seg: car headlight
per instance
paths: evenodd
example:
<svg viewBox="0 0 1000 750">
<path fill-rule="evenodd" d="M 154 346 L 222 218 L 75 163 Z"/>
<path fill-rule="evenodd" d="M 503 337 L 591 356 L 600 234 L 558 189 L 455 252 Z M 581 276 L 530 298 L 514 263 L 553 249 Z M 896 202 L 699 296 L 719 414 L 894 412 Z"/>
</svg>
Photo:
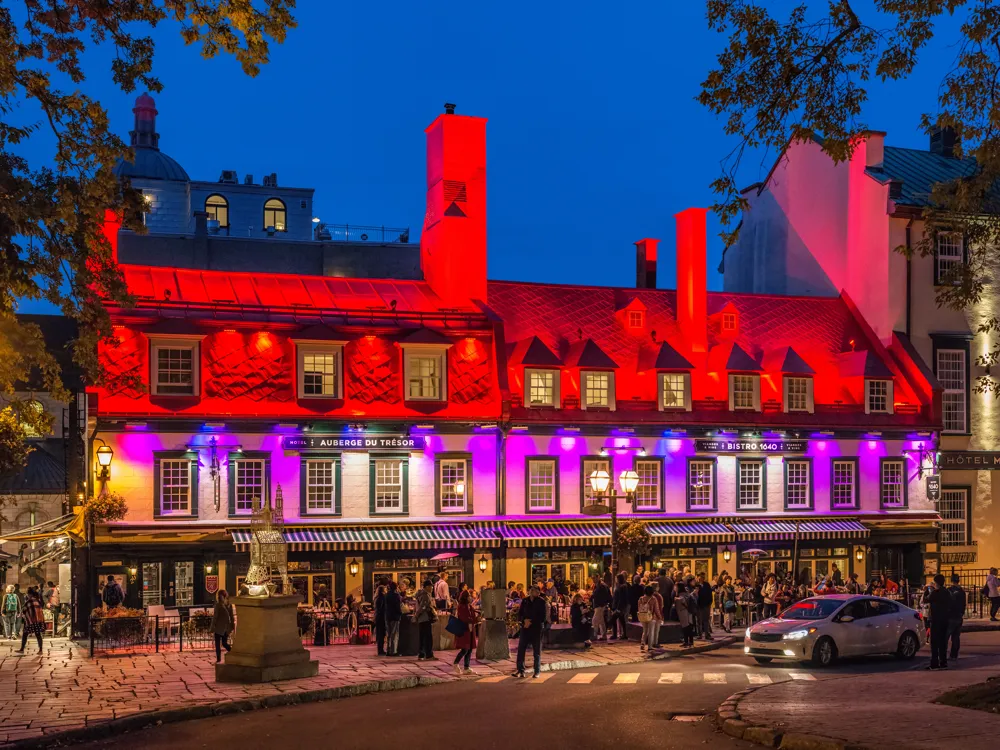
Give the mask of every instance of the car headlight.
<svg viewBox="0 0 1000 750">
<path fill-rule="evenodd" d="M 816 631 L 815 627 L 798 630 L 784 634 L 783 639 L 786 640 L 799 640 L 805 638 Z"/>
</svg>

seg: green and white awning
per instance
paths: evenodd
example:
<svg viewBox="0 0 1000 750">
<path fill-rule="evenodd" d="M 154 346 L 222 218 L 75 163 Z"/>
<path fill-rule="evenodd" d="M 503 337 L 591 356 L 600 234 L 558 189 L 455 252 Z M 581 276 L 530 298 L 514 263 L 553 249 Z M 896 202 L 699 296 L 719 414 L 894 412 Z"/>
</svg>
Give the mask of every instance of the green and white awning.
<svg viewBox="0 0 1000 750">
<path fill-rule="evenodd" d="M 283 530 L 289 551 L 314 551 L 463 548 L 499 547 L 498 527 L 494 524 L 482 523 L 440 524 L 365 527 L 332 526 L 300 527 L 290 527 Z M 234 529 L 230 531 L 237 550 L 248 550 L 251 542 L 252 532 L 248 529 Z"/>
</svg>

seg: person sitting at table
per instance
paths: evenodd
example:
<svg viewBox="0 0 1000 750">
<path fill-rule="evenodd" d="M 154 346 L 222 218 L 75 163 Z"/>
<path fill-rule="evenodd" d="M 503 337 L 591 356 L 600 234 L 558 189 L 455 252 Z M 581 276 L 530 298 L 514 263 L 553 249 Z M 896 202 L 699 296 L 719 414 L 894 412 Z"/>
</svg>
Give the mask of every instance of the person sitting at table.
<svg viewBox="0 0 1000 750">
<path fill-rule="evenodd" d="M 883 573 L 881 574 L 879 583 L 885 595 L 890 595 L 898 593 L 899 587 L 897 583 Z"/>
<path fill-rule="evenodd" d="M 329 600 L 325 598 L 321 598 L 316 602 L 315 610 L 319 612 L 331 612 L 332 608 L 331 604 Z"/>
</svg>

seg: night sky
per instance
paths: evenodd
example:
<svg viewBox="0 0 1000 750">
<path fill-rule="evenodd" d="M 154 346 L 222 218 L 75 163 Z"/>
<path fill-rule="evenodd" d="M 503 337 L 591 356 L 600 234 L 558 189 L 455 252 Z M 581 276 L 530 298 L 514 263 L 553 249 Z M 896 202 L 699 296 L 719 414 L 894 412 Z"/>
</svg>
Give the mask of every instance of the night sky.
<svg viewBox="0 0 1000 750">
<path fill-rule="evenodd" d="M 157 29 L 156 71 L 166 88 L 156 96 L 161 149 L 179 161 L 194 179 L 216 180 L 224 168 L 255 176 L 276 171 L 281 185 L 316 188 L 315 215 L 328 222 L 412 227 L 416 240 L 424 211 L 424 128 L 449 101 L 458 103 L 458 113 L 488 117 L 489 270 L 491 278 L 624 285 L 634 284 L 634 241 L 647 236 L 662 238 L 659 286 L 673 287 L 673 214 L 687 207 L 711 205 L 710 181 L 717 176 L 719 160 L 732 146 L 719 123 L 693 99 L 725 39 L 707 30 L 703 2 L 651 2 L 616 5 L 572 2 L 490 4 L 443 2 L 340 3 L 303 0 L 296 12 L 299 24 L 256 79 L 247 78 L 231 57 L 203 60 L 195 47 L 185 47 L 171 22 Z M 936 41 L 911 79 L 883 88 L 877 83 L 864 117 L 868 127 L 888 131 L 888 144 L 926 148 L 926 137 L 917 130 L 920 113 L 934 110 L 937 87 L 954 56 L 953 33 Z M 90 73 L 84 89 L 108 108 L 114 128 L 127 139 L 134 97 L 115 88 L 107 72 L 108 50 L 88 54 Z M 709 286 L 721 289 L 721 276 L 715 272 L 721 253 L 717 222 L 710 217 Z M 774 159 L 757 157 L 744 164 L 744 185 L 763 177 Z M 44 157 L 51 145 L 39 138 L 30 155 Z"/>
</svg>

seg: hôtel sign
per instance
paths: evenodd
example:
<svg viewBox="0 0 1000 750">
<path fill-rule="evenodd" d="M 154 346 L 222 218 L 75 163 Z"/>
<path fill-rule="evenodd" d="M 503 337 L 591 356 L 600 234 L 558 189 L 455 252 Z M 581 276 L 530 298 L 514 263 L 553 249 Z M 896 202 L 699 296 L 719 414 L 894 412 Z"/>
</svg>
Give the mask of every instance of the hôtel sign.
<svg viewBox="0 0 1000 750">
<path fill-rule="evenodd" d="M 749 453 L 760 454 L 803 453 L 807 450 L 807 441 L 801 440 L 739 439 L 728 440 L 722 439 L 700 439 L 695 441 L 697 452 L 718 453 Z"/>
<path fill-rule="evenodd" d="M 985 470 L 1000 470 L 1000 452 L 990 451 L 941 451 L 938 469 L 962 469 Z"/>
<path fill-rule="evenodd" d="M 286 436 L 282 438 L 283 449 L 291 451 L 306 452 L 349 450 L 347 451 L 424 451 L 426 442 L 424 436 L 413 436 L 398 434 L 369 433 L 331 434 L 318 434 Z"/>
</svg>

